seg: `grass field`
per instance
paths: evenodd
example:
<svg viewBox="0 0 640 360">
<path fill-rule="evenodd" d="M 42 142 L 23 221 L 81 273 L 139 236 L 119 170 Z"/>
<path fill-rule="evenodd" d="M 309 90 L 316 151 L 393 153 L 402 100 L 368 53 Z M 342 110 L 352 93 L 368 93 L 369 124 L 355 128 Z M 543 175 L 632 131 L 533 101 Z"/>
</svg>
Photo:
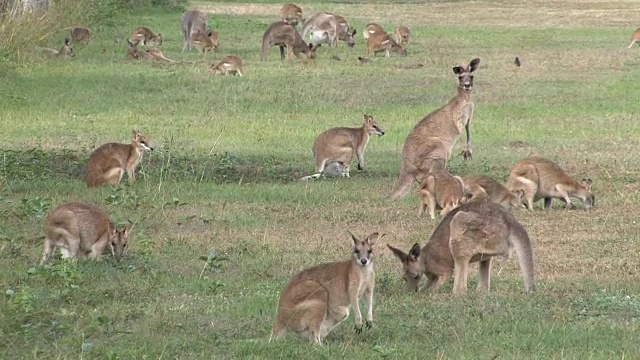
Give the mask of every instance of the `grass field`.
<svg viewBox="0 0 640 360">
<path fill-rule="evenodd" d="M 268 24 L 276 20 L 281 3 L 202 2 L 191 5 L 209 11 L 211 23 L 219 32 L 221 47 L 219 54 L 181 53 L 180 14 L 157 10 L 122 15 L 122 26 L 97 30 L 89 46 L 77 46 L 73 61 L 42 58 L 0 67 L 0 282 L 0 358 L 168 359 L 215 358 L 472 358 L 476 359 L 583 358 L 639 358 L 640 304 L 639 186 L 640 108 L 640 48 L 627 49 L 630 34 L 638 27 L 638 2 L 605 0 L 579 1 L 502 1 L 434 1 L 427 4 L 355 1 L 348 4 L 301 2 L 305 14 L 326 10 L 343 15 L 358 31 L 356 49 L 321 47 L 315 61 L 282 62 L 273 48 L 268 62 L 259 62 L 261 37 Z M 417 193 L 392 203 L 384 202 L 397 176 L 402 145 L 412 125 L 455 95 L 456 79 L 450 68 L 477 57 L 482 60 L 475 78 L 475 115 L 472 125 L 473 160 L 466 162 L 454 155 L 448 166 L 453 173 L 488 175 L 505 182 L 512 165 L 531 154 L 556 159 L 574 178 L 593 178 L 597 209 L 590 212 L 555 210 L 515 211 L 534 242 L 538 292 L 526 296 L 515 259 L 495 261 L 491 295 L 476 294 L 472 278 L 467 295 L 459 300 L 451 297 L 451 281 L 436 293 L 408 293 L 399 275 L 399 264 L 384 244 L 388 243 L 406 250 L 415 242 L 425 243 L 437 222 L 417 217 Z M 291 276 L 307 266 L 349 258 L 350 242 L 347 229 L 360 237 L 376 231 L 386 234 L 376 253 L 375 328 L 356 335 L 352 316 L 328 336 L 323 347 L 314 347 L 292 335 L 268 344 L 279 294 Z M 73 264 L 56 261 L 48 268 L 36 267 L 42 254 L 43 224 L 47 213 L 58 204 L 78 200 L 100 204 L 118 222 L 135 221 L 128 257 L 118 264 L 111 260 Z M 366 172 L 353 171 L 350 179 L 296 182 L 315 170 L 310 149 L 317 134 L 334 126 L 361 126 L 362 114 L 372 114 L 387 134 L 368 143 Z M 149 136 L 157 150 L 143 157 L 136 184 L 87 190 L 83 179 L 86 160 L 92 149 L 107 141 L 129 142 L 132 128 Z M 373 20 L 390 30 L 401 24 L 412 28 L 413 38 L 405 58 L 379 56 L 363 66 L 355 59 L 366 52 L 360 29 Z M 163 52 L 175 65 L 125 61 L 126 44 L 113 42 L 141 24 L 164 34 Z M 245 59 L 244 77 L 212 77 L 207 66 L 230 53 Z M 45 45 L 57 48 L 66 34 L 60 34 Z M 199 259 L 214 253 L 227 258 L 208 262 Z M 523 61 L 520 69 L 512 65 L 515 55 Z"/>
</svg>

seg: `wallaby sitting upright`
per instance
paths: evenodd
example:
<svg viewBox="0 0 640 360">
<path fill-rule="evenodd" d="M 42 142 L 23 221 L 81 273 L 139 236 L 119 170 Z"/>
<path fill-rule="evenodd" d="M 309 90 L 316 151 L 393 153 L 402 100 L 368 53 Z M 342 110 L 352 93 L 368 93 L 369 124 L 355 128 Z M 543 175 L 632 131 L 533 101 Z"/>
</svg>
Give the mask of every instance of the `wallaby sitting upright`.
<svg viewBox="0 0 640 360">
<path fill-rule="evenodd" d="M 394 34 L 396 43 L 402 47 L 404 49 L 405 49 L 409 42 L 411 34 L 410 29 L 404 26 L 400 26 L 395 29 L 395 30 Z"/>
<path fill-rule="evenodd" d="M 438 170 L 427 175 L 420 188 L 419 193 L 420 203 L 419 212 L 419 216 L 423 215 L 428 206 L 431 219 L 435 219 L 435 212 L 436 208 L 440 208 L 442 217 L 458 206 L 466 201 L 466 196 L 465 185 L 462 179 L 458 176 L 453 176 L 445 170 Z"/>
<path fill-rule="evenodd" d="M 314 343 L 321 345 L 323 340 L 334 328 L 348 317 L 350 307 L 355 313 L 355 323 L 356 331 L 361 332 L 363 324 L 359 301 L 363 295 L 367 309 L 365 326 L 371 329 L 373 322 L 373 294 L 375 282 L 375 274 L 373 268 L 373 247 L 380 237 L 378 233 L 373 233 L 363 240 L 359 240 L 352 233 L 353 249 L 351 259 L 346 261 L 322 264 L 302 271 L 292 279 L 282 293 L 279 301 L 277 316 L 270 339 L 276 338 L 283 335 L 289 330 L 309 338 Z"/>
<path fill-rule="evenodd" d="M 591 179 L 584 179 L 579 183 L 568 175 L 559 165 L 552 161 L 541 157 L 530 157 L 519 162 L 513 169 L 510 174 L 507 188 L 514 192 L 523 191 L 528 210 L 533 210 L 533 203 L 544 198 L 544 209 L 550 209 L 553 197 L 562 200 L 568 209 L 572 207 L 570 197 L 574 197 L 579 199 L 583 202 L 582 209 L 588 209 L 592 208 L 595 202 L 595 197 L 591 190 L 592 184 Z"/>
<path fill-rule="evenodd" d="M 76 27 L 70 30 L 70 37 L 72 41 L 76 42 L 80 42 L 86 44 L 91 40 L 91 30 L 85 27 Z"/>
<path fill-rule="evenodd" d="M 319 45 L 306 44 L 301 36 L 293 26 L 285 22 L 280 21 L 270 25 L 263 35 L 261 61 L 267 61 L 270 47 L 277 45 L 280 49 L 281 59 L 284 59 L 284 49 L 287 48 L 287 58 L 292 61 L 294 55 L 299 58 L 301 53 L 304 53 L 308 59 L 314 59 L 316 55 L 315 52 Z"/>
<path fill-rule="evenodd" d="M 342 176 L 349 177 L 350 166 L 355 153 L 358 160 L 358 169 L 363 170 L 365 165 L 364 162 L 364 152 L 371 135 L 383 136 L 385 133 L 373 118 L 372 116 L 364 115 L 364 122 L 361 128 L 350 128 L 344 127 L 332 128 L 323 132 L 316 138 L 313 149 L 313 153 L 316 161 L 316 173 L 302 178 L 301 180 L 317 179 L 322 175 L 327 165 L 335 162 L 340 163 L 343 172 Z"/>
<path fill-rule="evenodd" d="M 465 128 L 467 141 L 462 153 L 464 160 L 471 159 L 470 126 L 474 111 L 474 104 L 471 94 L 473 86 L 474 73 L 481 60 L 477 58 L 472 60 L 468 67 L 458 66 L 453 67 L 453 71 L 458 77 L 458 93 L 449 103 L 429 114 L 416 125 L 409 134 L 404 144 L 400 172 L 389 200 L 393 200 L 408 193 L 414 180 L 421 182 L 427 174 L 436 170 L 445 169 L 446 162 L 449 158 L 458 137 Z"/>
<path fill-rule="evenodd" d="M 283 6 L 280 11 L 280 16 L 281 20 L 295 27 L 295 26 L 302 23 L 306 20 L 302 16 L 302 9 L 298 6 L 292 3 L 288 3 Z"/>
</svg>

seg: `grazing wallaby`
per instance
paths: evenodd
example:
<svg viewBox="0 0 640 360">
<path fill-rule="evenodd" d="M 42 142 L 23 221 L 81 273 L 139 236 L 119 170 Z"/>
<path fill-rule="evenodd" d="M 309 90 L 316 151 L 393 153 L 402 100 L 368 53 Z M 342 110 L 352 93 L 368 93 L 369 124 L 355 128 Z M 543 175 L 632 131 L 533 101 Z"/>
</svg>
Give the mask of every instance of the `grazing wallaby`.
<svg viewBox="0 0 640 360">
<path fill-rule="evenodd" d="M 64 41 L 63 46 L 58 50 L 53 49 L 49 48 L 37 48 L 50 56 L 63 57 L 61 58 L 68 59 L 73 58 L 75 55 L 74 50 L 68 38 L 65 38 Z"/>
<path fill-rule="evenodd" d="M 127 41 L 128 46 L 127 53 L 127 58 L 135 60 L 145 59 L 148 60 L 161 60 L 174 63 L 176 61 L 166 58 L 163 54 L 159 49 L 153 48 L 147 49 L 141 52 L 137 49 L 137 45 L 135 45 L 128 40 Z"/>
<path fill-rule="evenodd" d="M 233 55 L 229 55 L 224 58 L 216 64 L 212 65 L 210 70 L 214 75 L 221 74 L 227 75 L 230 73 L 237 74 L 242 78 L 242 68 L 243 64 L 241 59 L 238 57 Z"/>
<path fill-rule="evenodd" d="M 189 50 L 193 46 L 200 49 L 201 52 L 207 52 L 212 50 L 217 53 L 219 45 L 218 38 L 218 33 L 210 29 L 205 32 L 206 33 L 198 32 L 191 35 L 188 41 L 189 43 Z"/>
<path fill-rule="evenodd" d="M 467 137 L 467 142 L 462 153 L 464 160 L 471 159 L 472 155 L 470 141 L 470 127 L 474 111 L 474 104 L 471 94 L 473 83 L 474 73 L 481 60 L 477 58 L 471 61 L 468 67 L 458 66 L 453 67 L 453 71 L 458 77 L 458 93 L 449 103 L 429 114 L 416 125 L 409 134 L 404 144 L 399 177 L 389 198 L 391 200 L 406 195 L 409 191 L 414 180 L 421 181 L 430 172 L 444 168 L 459 135 L 465 128 Z"/>
<path fill-rule="evenodd" d="M 462 179 L 458 176 L 454 176 L 443 170 L 439 170 L 432 173 L 428 174 L 421 185 L 419 192 L 420 204 L 418 216 L 421 217 L 428 206 L 431 219 L 435 219 L 435 213 L 436 207 L 441 208 L 441 215 L 444 216 L 458 206 L 466 201 L 465 185 Z"/>
<path fill-rule="evenodd" d="M 355 46 L 355 39 L 356 29 L 350 28 L 345 19 L 341 16 L 328 13 L 316 13 L 306 20 L 302 30 L 303 38 L 306 38 L 308 32 L 310 35 L 312 43 L 317 44 L 327 43 L 331 47 L 336 47 L 338 39 L 347 43 L 347 46 L 351 48 Z"/>
<path fill-rule="evenodd" d="M 276 45 L 280 48 L 281 59 L 284 59 L 284 49 L 287 48 L 287 59 L 292 60 L 294 55 L 299 58 L 301 53 L 304 53 L 308 59 L 314 59 L 316 49 L 320 45 L 306 44 L 301 36 L 293 26 L 285 22 L 275 22 L 268 27 L 263 36 L 261 61 L 267 61 L 270 47 Z"/>
<path fill-rule="evenodd" d="M 631 37 L 631 42 L 628 48 L 632 48 L 632 47 L 635 43 L 640 41 L 640 28 L 636 29 L 638 30 L 635 30 Z"/>
<path fill-rule="evenodd" d="M 79 203 L 67 203 L 56 208 L 48 217 L 46 221 L 44 251 L 41 264 L 48 262 L 56 248 L 60 248 L 63 259 L 69 258 L 73 259 L 84 258 L 88 252 L 91 259 L 99 260 L 105 248 L 110 245 L 112 254 L 118 262 L 127 251 L 127 240 L 131 230 L 131 226 L 118 230 L 109 217 L 103 210 L 94 205 Z"/>
<path fill-rule="evenodd" d="M 300 23 L 304 23 L 305 19 L 303 18 L 302 9 L 298 6 L 292 3 L 288 3 L 283 6 L 280 11 L 280 16 L 281 20 L 295 27 Z"/>
<path fill-rule="evenodd" d="M 394 41 L 388 33 L 384 32 L 376 32 L 369 35 L 367 42 L 368 54 L 370 56 L 374 56 L 378 53 L 384 51 L 387 58 L 391 57 L 391 52 L 396 53 L 402 56 L 407 56 L 406 50 Z"/>
<path fill-rule="evenodd" d="M 484 176 L 471 176 L 469 177 L 465 177 L 463 180 L 468 190 L 470 197 L 467 201 L 485 201 L 499 204 L 507 209 L 522 207 L 522 201 L 524 197 L 524 190 L 518 190 L 513 192 L 492 178 Z"/>
<path fill-rule="evenodd" d="M 292 279 L 282 293 L 279 301 L 277 315 L 270 339 L 277 338 L 283 335 L 289 330 L 293 331 L 308 338 L 318 345 L 322 345 L 322 341 L 334 328 L 348 317 L 350 307 L 355 313 L 355 327 L 357 332 L 361 332 L 363 325 L 359 299 L 364 296 L 367 311 L 365 327 L 371 328 L 373 323 L 373 293 L 375 282 L 375 276 L 373 268 L 373 253 L 372 248 L 381 236 L 376 232 L 361 241 L 350 233 L 353 243 L 352 259 L 342 262 L 326 263 L 304 270 Z"/>
<path fill-rule="evenodd" d="M 191 36 L 196 33 L 207 33 L 208 19 L 206 14 L 200 11 L 196 10 L 191 10 L 186 12 L 181 18 L 181 28 L 184 40 L 182 52 L 186 50 L 191 50 L 191 44 L 188 42 Z"/>
<path fill-rule="evenodd" d="M 302 178 L 301 180 L 317 179 L 322 175 L 327 165 L 335 162 L 340 163 L 343 177 L 349 177 L 349 172 L 354 153 L 358 160 L 358 169 L 363 170 L 365 165 L 364 162 L 364 152 L 369 140 L 370 136 L 374 134 L 380 136 L 386 134 L 372 117 L 364 114 L 364 122 L 362 127 L 358 128 L 352 128 L 340 127 L 327 130 L 322 133 L 316 138 L 313 149 L 313 153 L 316 161 L 316 173 Z"/>
<path fill-rule="evenodd" d="M 434 291 L 444 284 L 455 271 L 453 294 L 458 295 L 465 293 L 468 266 L 470 262 L 479 262 L 479 277 L 478 288 L 490 292 L 490 273 L 492 256 L 507 256 L 515 252 L 523 276 L 526 293 L 535 291 L 533 252 L 528 234 L 524 228 L 509 211 L 497 204 L 482 202 L 470 202 L 453 210 L 443 218 L 434 231 L 426 245 L 422 249 L 416 242 L 408 254 L 389 245 L 389 249 L 401 260 L 403 269 L 403 278 L 412 290 L 419 291 L 423 273 L 427 279 L 426 290 Z"/>
<path fill-rule="evenodd" d="M 90 29 L 83 27 L 76 27 L 70 30 L 70 37 L 72 41 L 87 44 L 91 39 L 91 33 Z"/>
<path fill-rule="evenodd" d="M 135 170 L 142 158 L 144 151 L 154 151 L 146 136 L 133 129 L 131 144 L 113 143 L 104 144 L 93 151 L 88 160 L 86 178 L 87 187 L 95 187 L 105 184 L 118 185 L 126 170 L 131 184 L 135 181 Z"/>
<path fill-rule="evenodd" d="M 378 33 L 383 33 L 385 32 L 382 26 L 376 23 L 370 23 L 365 26 L 363 33 L 363 36 L 365 40 L 367 40 L 371 34 Z"/>
<path fill-rule="evenodd" d="M 132 33 L 130 37 L 130 42 L 137 46 L 137 45 L 142 44 L 143 46 L 148 44 L 157 46 L 161 46 L 163 41 L 161 33 L 156 34 L 148 28 L 144 27 L 137 27 Z"/>
<path fill-rule="evenodd" d="M 552 161 L 545 158 L 537 157 L 530 157 L 519 162 L 513 169 L 510 174 L 507 187 L 514 192 L 519 191 L 523 191 L 528 210 L 533 210 L 533 203 L 544 198 L 544 209 L 551 209 L 552 198 L 557 198 L 562 200 L 566 204 L 566 208 L 574 207 L 571 203 L 570 197 L 574 197 L 580 199 L 583 203 L 582 208 L 586 210 L 592 208 L 595 202 L 595 197 L 591 190 L 592 184 L 591 179 L 584 179 L 579 183 L 569 176 L 559 165 Z"/>
<path fill-rule="evenodd" d="M 410 29 L 404 26 L 400 26 L 395 29 L 395 30 L 394 34 L 396 43 L 398 43 L 402 48 L 406 48 L 409 42 L 411 34 Z"/>
</svg>

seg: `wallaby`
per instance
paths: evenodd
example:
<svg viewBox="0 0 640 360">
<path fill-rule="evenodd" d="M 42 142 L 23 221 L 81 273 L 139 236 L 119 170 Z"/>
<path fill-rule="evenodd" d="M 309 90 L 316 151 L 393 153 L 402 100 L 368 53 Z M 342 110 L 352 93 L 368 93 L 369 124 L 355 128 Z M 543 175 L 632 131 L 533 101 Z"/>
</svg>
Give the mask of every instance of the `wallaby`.
<svg viewBox="0 0 640 360">
<path fill-rule="evenodd" d="M 485 176 L 471 176 L 463 178 L 463 180 L 468 190 L 469 196 L 468 202 L 475 201 L 484 201 L 496 203 L 508 209 L 522 207 L 522 202 L 524 198 L 524 191 L 522 190 L 511 191 L 501 184 L 492 178 Z"/>
<path fill-rule="evenodd" d="M 208 29 L 205 33 L 199 32 L 193 33 L 188 40 L 190 49 L 192 45 L 196 47 L 201 49 L 199 50 L 204 53 L 212 50 L 217 53 L 219 45 L 218 38 L 218 33 L 210 29 Z"/>
<path fill-rule="evenodd" d="M 398 43 L 402 48 L 406 48 L 409 42 L 411 34 L 410 29 L 404 26 L 400 26 L 395 29 L 395 30 L 394 34 L 396 43 Z"/>
<path fill-rule="evenodd" d="M 116 261 L 120 261 L 122 256 L 126 254 L 127 248 L 127 240 L 130 234 L 131 226 L 118 230 L 109 217 L 103 210 L 94 205 L 79 203 L 69 203 L 59 206 L 49 215 L 46 221 L 45 234 L 44 253 L 41 264 L 48 262 L 57 247 L 61 250 L 63 259 L 72 259 L 85 258 L 88 252 L 91 259 L 99 260 L 105 248 L 109 245 Z"/>
<path fill-rule="evenodd" d="M 86 44 L 91 40 L 91 30 L 85 27 L 75 27 L 70 30 L 70 37 L 73 42 L 78 42 Z"/>
<path fill-rule="evenodd" d="M 341 16 L 322 12 L 324 13 L 316 13 L 306 20 L 302 32 L 302 37 L 305 38 L 309 32 L 312 43 L 317 44 L 327 43 L 331 47 L 336 47 L 338 39 L 339 40 L 346 42 L 349 48 L 353 48 L 355 45 L 355 39 L 356 29 L 351 29 L 345 18 Z"/>
<path fill-rule="evenodd" d="M 479 277 L 478 288 L 486 292 L 490 291 L 490 273 L 492 256 L 507 256 L 515 252 L 523 276 L 526 293 L 535 291 L 533 252 L 528 234 L 524 228 L 509 211 L 497 204 L 484 202 L 471 202 L 460 206 L 446 215 L 436 228 L 425 246 L 421 249 L 416 242 L 408 254 L 394 247 L 387 245 L 394 254 L 402 262 L 403 278 L 412 290 L 417 291 L 421 289 L 420 284 L 423 273 L 427 279 L 426 290 L 435 291 L 455 272 L 453 295 L 461 295 L 465 292 L 468 266 L 470 262 L 479 262 Z"/>
<path fill-rule="evenodd" d="M 276 22 L 270 25 L 263 35 L 261 61 L 267 61 L 270 47 L 275 45 L 279 46 L 280 50 L 281 59 L 284 59 L 284 49 L 287 48 L 287 58 L 292 61 L 294 55 L 299 58 L 301 53 L 304 53 L 308 59 L 314 59 L 316 55 L 315 52 L 319 45 L 306 44 L 301 36 L 293 26 L 285 22 Z"/>
<path fill-rule="evenodd" d="M 143 46 L 148 44 L 157 46 L 161 46 L 163 41 L 161 33 L 156 34 L 148 28 L 144 27 L 137 27 L 131 34 L 130 38 L 130 42 L 137 46 L 137 45 L 142 44 Z"/>
<path fill-rule="evenodd" d="M 383 136 L 385 133 L 372 116 L 364 115 L 364 122 L 361 128 L 350 128 L 344 127 L 332 128 L 321 133 L 316 139 L 312 150 L 316 161 L 316 173 L 302 178 L 302 180 L 316 179 L 323 175 L 326 165 L 336 162 L 341 164 L 343 177 L 349 177 L 349 172 L 354 153 L 358 160 L 358 169 L 363 170 L 365 165 L 364 162 L 364 152 L 371 135 Z"/>
<path fill-rule="evenodd" d="M 230 73 L 237 74 L 242 78 L 242 68 L 243 64 L 241 58 L 233 55 L 229 55 L 224 58 L 216 64 L 212 65 L 210 70 L 214 75 L 221 74 L 227 75 Z"/>
<path fill-rule="evenodd" d="M 88 187 L 95 187 L 105 184 L 118 185 L 120 182 L 126 170 L 130 183 L 135 182 L 135 170 L 142 158 L 144 151 L 153 151 L 154 149 L 150 144 L 148 138 L 135 130 L 133 130 L 131 144 L 113 143 L 104 144 L 92 152 L 89 158 L 87 166 L 86 181 Z"/>
<path fill-rule="evenodd" d="M 380 237 L 377 232 L 370 235 L 366 239 L 360 240 L 350 233 L 353 243 L 353 254 L 350 260 L 323 264 L 304 270 L 292 279 L 282 293 L 279 302 L 276 320 L 271 334 L 270 341 L 283 335 L 289 330 L 304 336 L 318 345 L 322 345 L 323 340 L 334 328 L 348 317 L 350 307 L 355 313 L 355 328 L 357 332 L 361 332 L 363 327 L 362 317 L 359 300 L 363 295 L 367 309 L 365 326 L 370 329 L 373 324 L 373 293 L 375 282 L 375 276 L 373 268 L 373 247 Z"/>
<path fill-rule="evenodd" d="M 435 212 L 436 208 L 440 208 L 442 217 L 458 206 L 466 201 L 465 185 L 461 177 L 452 175 L 445 170 L 439 170 L 427 175 L 420 187 L 419 193 L 420 203 L 418 216 L 421 218 L 428 206 L 431 219 L 435 219 Z"/>
<path fill-rule="evenodd" d="M 385 31 L 382 26 L 376 23 L 370 23 L 365 26 L 363 33 L 363 36 L 366 41 L 369 38 L 371 34 L 378 33 L 384 33 Z"/>
<path fill-rule="evenodd" d="M 632 48 L 632 47 L 635 43 L 640 41 L 640 28 L 636 29 L 638 30 L 635 30 L 631 37 L 631 42 L 628 48 Z"/>
<path fill-rule="evenodd" d="M 68 59 L 73 58 L 75 55 L 73 47 L 71 45 L 69 38 L 65 38 L 64 41 L 63 46 L 58 50 L 53 49 L 49 48 L 37 48 L 50 56 L 63 57 L 61 58 Z"/>
<path fill-rule="evenodd" d="M 584 179 L 579 183 L 569 176 L 559 165 L 552 161 L 541 157 L 530 157 L 519 162 L 513 169 L 510 174 L 507 187 L 514 192 L 521 190 L 524 194 L 524 199 L 529 210 L 533 210 L 533 203 L 544 198 L 544 209 L 551 209 L 552 198 L 557 198 L 561 200 L 566 204 L 566 208 L 574 207 L 571 203 L 570 197 L 574 197 L 580 199 L 583 203 L 582 208 L 586 210 L 592 208 L 595 202 L 595 197 L 592 191 L 592 183 L 591 179 Z"/>
<path fill-rule="evenodd" d="M 368 56 L 374 56 L 378 53 L 384 51 L 387 58 L 390 57 L 392 52 L 403 56 L 407 56 L 406 50 L 394 41 L 388 33 L 384 32 L 377 32 L 370 34 L 367 41 Z"/>
<path fill-rule="evenodd" d="M 155 48 L 146 49 L 143 51 L 139 51 L 136 44 L 135 46 L 131 41 L 127 40 L 128 47 L 127 52 L 127 58 L 135 60 L 145 59 L 148 60 L 161 60 L 173 63 L 176 61 L 166 58 L 160 50 Z"/>
<path fill-rule="evenodd" d="M 181 28 L 184 40 L 182 52 L 186 50 L 191 50 L 191 44 L 188 42 L 191 36 L 196 33 L 206 33 L 208 24 L 208 18 L 206 14 L 200 11 L 196 10 L 191 10 L 186 12 L 181 18 Z"/>
<path fill-rule="evenodd" d="M 461 154 L 465 160 L 471 159 L 470 126 L 474 111 L 474 104 L 471 94 L 473 86 L 474 73 L 481 60 L 477 58 L 471 61 L 468 67 L 458 66 L 453 67 L 453 71 L 458 77 L 458 94 L 450 100 L 448 104 L 432 112 L 420 121 L 408 135 L 403 148 L 402 159 L 399 176 L 388 200 L 393 200 L 408 193 L 414 180 L 421 182 L 428 173 L 444 168 L 459 135 L 465 128 L 467 137 L 466 144 Z"/>
<path fill-rule="evenodd" d="M 305 20 L 303 17 L 302 10 L 300 7 L 292 3 L 288 3 L 283 6 L 280 11 L 280 16 L 281 20 L 295 27 L 299 24 L 303 23 Z"/>
</svg>

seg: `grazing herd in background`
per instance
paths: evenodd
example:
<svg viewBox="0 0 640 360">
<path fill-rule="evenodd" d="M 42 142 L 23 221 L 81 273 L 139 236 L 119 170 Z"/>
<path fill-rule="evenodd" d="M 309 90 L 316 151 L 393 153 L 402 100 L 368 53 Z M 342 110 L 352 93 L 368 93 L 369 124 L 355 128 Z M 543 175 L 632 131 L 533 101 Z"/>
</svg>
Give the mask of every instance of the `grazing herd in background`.
<svg viewBox="0 0 640 360">
<path fill-rule="evenodd" d="M 419 291 L 423 277 L 427 278 L 426 289 L 434 291 L 454 275 L 453 294 L 462 295 L 466 290 L 468 263 L 479 262 L 479 289 L 489 292 L 491 261 L 494 256 L 508 256 L 515 252 L 523 277 L 525 292 L 535 291 L 533 250 L 527 232 L 509 210 L 525 205 L 531 211 L 535 202 L 544 198 L 544 209 L 550 209 L 553 197 L 572 207 L 571 197 L 581 199 L 584 210 L 593 207 L 595 198 L 591 190 L 592 180 L 575 181 L 558 164 L 537 156 L 522 160 L 512 170 L 506 187 L 490 177 L 470 176 L 463 178 L 449 173 L 446 166 L 458 137 L 465 131 L 466 139 L 461 154 L 465 160 L 471 159 L 470 127 L 475 108 L 472 95 L 474 75 L 481 61 L 475 57 L 467 66 L 455 66 L 452 71 L 458 78 L 457 94 L 446 104 L 427 115 L 409 133 L 403 147 L 399 175 L 387 200 L 392 201 L 408 194 L 416 181 L 419 185 L 419 217 L 429 209 L 430 219 L 436 219 L 436 210 L 440 209 L 442 218 L 424 247 L 416 243 L 407 253 L 388 244 L 389 248 L 402 264 L 403 278 L 412 290 Z M 374 232 L 362 241 L 352 234 L 352 257 L 348 261 L 323 264 L 302 271 L 291 280 L 281 294 L 271 338 L 276 338 L 291 330 L 319 344 L 332 329 L 348 317 L 350 308 L 354 309 L 356 331 L 364 329 L 359 299 L 364 297 L 367 309 L 365 327 L 370 328 L 373 322 L 373 295 L 375 280 L 372 248 L 383 235 Z M 69 203 L 57 207 L 46 219 L 43 263 L 49 261 L 55 249 L 59 247 L 63 258 L 99 258 L 108 245 L 117 261 L 126 253 L 131 224 L 119 230 L 104 211 L 93 205 Z M 285 4 L 280 11 L 281 20 L 268 26 L 262 39 L 261 59 L 266 62 L 271 47 L 278 46 L 281 58 L 291 59 L 303 55 L 312 60 L 322 43 L 334 48 L 340 40 L 354 47 L 356 31 L 342 16 L 325 12 L 317 13 L 305 19 L 301 8 L 293 4 Z M 358 128 L 341 127 L 329 129 L 318 135 L 313 146 L 315 173 L 300 180 L 308 180 L 336 176 L 349 177 L 353 157 L 357 157 L 359 170 L 365 169 L 364 152 L 371 135 L 383 136 L 385 132 L 372 116 L 364 115 L 363 126 Z M 130 182 L 135 182 L 135 171 L 145 152 L 154 150 L 147 137 L 134 129 L 130 144 L 108 143 L 97 148 L 89 157 L 86 175 L 87 186 L 118 185 L 126 172 Z M 206 14 L 194 9 L 185 13 L 180 21 L 184 43 L 182 51 L 197 50 L 204 53 L 219 50 L 218 33 L 209 27 Z M 391 36 L 377 23 L 368 23 L 363 32 L 369 57 L 383 51 L 388 58 L 394 53 L 405 56 L 412 32 L 406 27 L 399 25 Z M 163 44 L 162 36 L 145 27 L 137 27 L 128 38 L 127 58 L 132 59 L 149 59 L 169 61 L 156 47 Z M 230 54 L 209 68 L 213 74 L 242 74 L 243 64 L 241 57 Z M 78 27 L 71 30 L 70 39 L 77 43 L 89 43 L 92 34 L 88 28 Z M 75 56 L 70 40 L 66 38 L 61 50 L 45 49 L 53 55 L 68 58 Z M 633 35 L 631 46 L 640 39 L 639 28 Z M 154 46 L 141 52 L 137 46 Z M 357 57 L 360 63 L 367 62 L 367 58 Z"/>
</svg>

